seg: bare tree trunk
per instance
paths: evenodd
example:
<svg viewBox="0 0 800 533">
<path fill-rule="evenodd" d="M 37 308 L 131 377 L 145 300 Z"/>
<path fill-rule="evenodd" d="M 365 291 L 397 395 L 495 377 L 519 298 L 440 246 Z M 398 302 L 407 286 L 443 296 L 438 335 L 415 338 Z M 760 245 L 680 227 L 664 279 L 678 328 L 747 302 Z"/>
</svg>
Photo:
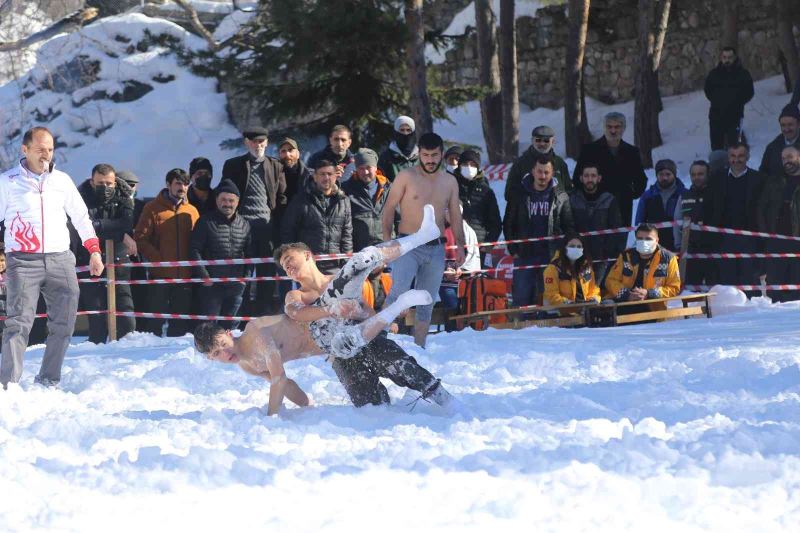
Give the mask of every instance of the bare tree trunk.
<svg viewBox="0 0 800 533">
<path fill-rule="evenodd" d="M 727 46 L 733 47 L 738 49 L 738 14 L 739 0 L 718 0 L 721 5 L 722 17 L 722 33 L 721 48 Z"/>
<path fill-rule="evenodd" d="M 409 34 L 409 39 L 406 50 L 411 113 L 416 123 L 416 130 L 423 133 L 433 131 L 433 123 L 427 85 L 427 76 L 424 50 L 425 52 L 423 14 L 423 0 L 405 0 L 405 19 Z"/>
<path fill-rule="evenodd" d="M 779 42 L 780 50 L 783 52 L 787 65 L 789 87 L 794 87 L 800 74 L 800 59 L 797 46 L 793 32 L 793 18 L 790 4 L 790 0 L 777 0 L 777 10 L 776 10 Z"/>
<path fill-rule="evenodd" d="M 659 123 L 660 101 L 657 73 L 667 27 L 671 0 L 638 0 L 639 24 L 639 70 L 636 77 L 634 126 L 634 142 L 640 152 L 645 169 L 653 166 L 652 149 L 663 144 L 660 132 Z"/>
<path fill-rule="evenodd" d="M 518 156 L 519 148 L 519 97 L 516 40 L 515 5 L 514 0 L 501 0 L 500 7 L 500 59 L 501 89 L 503 124 L 502 149 L 505 162 L 511 161 Z"/>
<path fill-rule="evenodd" d="M 590 0 L 568 0 L 568 37 L 566 55 L 566 72 L 565 86 L 566 90 L 565 111 L 565 132 L 566 156 L 577 160 L 582 145 L 585 140 L 581 138 L 581 127 L 588 128 L 584 122 L 585 116 L 583 82 L 583 70 L 590 4 Z"/>
<path fill-rule="evenodd" d="M 488 90 L 488 94 L 480 102 L 483 131 L 490 163 L 503 163 L 502 143 L 503 135 L 503 124 L 502 101 L 500 87 L 500 79 L 496 19 L 491 7 L 489 0 L 475 0 L 477 39 L 479 66 L 479 80 L 481 85 Z"/>
</svg>

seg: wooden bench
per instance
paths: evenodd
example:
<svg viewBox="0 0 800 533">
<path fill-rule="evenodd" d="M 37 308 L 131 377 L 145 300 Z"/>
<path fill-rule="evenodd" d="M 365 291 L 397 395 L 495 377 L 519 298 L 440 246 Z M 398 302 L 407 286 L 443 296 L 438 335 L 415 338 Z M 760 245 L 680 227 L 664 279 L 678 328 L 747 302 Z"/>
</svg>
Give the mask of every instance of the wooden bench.
<svg viewBox="0 0 800 533">
<path fill-rule="evenodd" d="M 666 320 L 704 316 L 711 318 L 709 299 L 714 293 L 697 294 L 632 302 L 606 303 L 585 302 L 555 306 L 529 306 L 483 312 L 465 315 L 450 315 L 449 320 L 461 320 L 467 324 L 484 321 L 498 314 L 505 315 L 509 321 L 505 323 L 488 324 L 490 327 L 498 329 L 519 329 L 532 326 L 543 327 L 606 327 L 657 320 Z M 657 303 L 665 303 L 670 301 L 680 301 L 683 307 L 659 310 L 651 310 L 628 314 L 618 312 L 627 307 Z M 525 315 L 541 312 L 559 312 L 560 316 L 532 319 L 525 319 Z M 701 302 L 700 306 L 690 306 L 690 303 Z"/>
<path fill-rule="evenodd" d="M 587 325 L 591 327 L 601 327 L 655 321 L 669 320 L 681 318 L 689 318 L 695 316 L 704 316 L 711 318 L 712 314 L 709 303 L 709 299 L 714 293 L 697 294 L 645 300 L 614 303 L 595 306 L 587 312 Z M 682 302 L 682 307 L 643 311 L 627 314 L 621 314 L 626 308 L 657 303 L 664 303 L 676 300 Z M 690 303 L 701 302 L 700 306 L 690 306 Z"/>
<path fill-rule="evenodd" d="M 489 323 L 490 327 L 497 329 L 520 329 L 532 326 L 545 327 L 574 327 L 586 325 L 585 316 L 585 309 L 599 305 L 593 301 L 555 306 L 544 306 L 534 305 L 508 309 L 487 311 L 465 315 L 452 315 L 449 320 L 461 320 L 466 324 L 485 321 L 496 315 L 505 315 L 508 320 L 504 323 Z M 525 315 L 545 312 L 558 312 L 559 316 L 540 318 L 526 319 Z"/>
</svg>

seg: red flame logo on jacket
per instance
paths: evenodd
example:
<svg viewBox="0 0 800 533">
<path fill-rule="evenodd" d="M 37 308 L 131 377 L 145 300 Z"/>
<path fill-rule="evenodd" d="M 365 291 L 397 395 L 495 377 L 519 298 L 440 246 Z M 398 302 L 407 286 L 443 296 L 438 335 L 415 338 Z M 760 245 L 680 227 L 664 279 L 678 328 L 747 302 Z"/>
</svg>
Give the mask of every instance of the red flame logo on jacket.
<svg viewBox="0 0 800 533">
<path fill-rule="evenodd" d="M 40 242 L 34 231 L 31 223 L 22 220 L 18 211 L 17 216 L 13 220 L 10 228 L 11 234 L 19 246 L 18 252 L 36 252 L 40 247 Z"/>
</svg>

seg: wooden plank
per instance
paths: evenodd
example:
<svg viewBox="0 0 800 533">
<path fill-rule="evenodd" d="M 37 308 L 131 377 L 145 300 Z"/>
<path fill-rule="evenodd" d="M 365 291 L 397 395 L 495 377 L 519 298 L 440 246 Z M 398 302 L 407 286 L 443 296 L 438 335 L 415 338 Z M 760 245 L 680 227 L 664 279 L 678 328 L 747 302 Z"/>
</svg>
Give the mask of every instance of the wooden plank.
<svg viewBox="0 0 800 533">
<path fill-rule="evenodd" d="M 537 306 L 537 305 L 486 311 L 463 315 L 455 315 L 450 317 L 451 320 L 462 319 L 480 318 L 503 314 L 512 315 L 522 313 L 532 313 L 542 311 L 579 311 L 584 308 L 599 305 L 599 302 L 585 302 L 552 306 Z"/>
<path fill-rule="evenodd" d="M 541 327 L 556 327 L 579 326 L 585 325 L 584 315 L 577 315 L 562 317 L 556 317 L 547 319 L 529 320 L 522 321 L 518 320 L 495 324 L 489 324 L 490 327 L 496 329 L 521 329 L 532 326 Z"/>
<path fill-rule="evenodd" d="M 705 310 L 701 307 L 687 307 L 683 308 L 661 310 L 644 312 L 617 316 L 617 324 L 624 324 L 640 322 L 650 320 L 669 319 L 693 316 L 706 315 Z"/>
<path fill-rule="evenodd" d="M 706 299 L 707 297 L 715 295 L 715 293 L 700 293 L 702 294 L 682 295 L 665 298 L 653 299 L 649 299 L 637 301 L 628 301 L 615 303 L 616 307 L 621 307 L 635 305 L 647 304 L 671 301 L 698 301 Z"/>
<path fill-rule="evenodd" d="M 106 253 L 107 305 L 107 325 L 109 341 L 117 341 L 117 321 L 116 312 L 115 269 L 114 265 L 115 261 L 114 244 L 114 240 L 107 239 L 105 243 Z"/>
<path fill-rule="evenodd" d="M 451 319 L 451 315 L 454 311 L 447 310 L 440 308 L 434 308 L 432 314 L 431 325 L 443 325 Z M 404 324 L 407 326 L 413 326 L 416 321 L 416 310 L 413 308 L 406 313 L 404 320 Z"/>
</svg>

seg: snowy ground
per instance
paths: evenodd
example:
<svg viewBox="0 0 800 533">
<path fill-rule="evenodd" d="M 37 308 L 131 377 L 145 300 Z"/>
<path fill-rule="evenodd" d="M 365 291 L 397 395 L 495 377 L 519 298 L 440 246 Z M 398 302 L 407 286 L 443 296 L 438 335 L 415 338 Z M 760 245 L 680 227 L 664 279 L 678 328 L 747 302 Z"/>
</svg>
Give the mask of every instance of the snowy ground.
<svg viewBox="0 0 800 533">
<path fill-rule="evenodd" d="M 268 386 L 234 368 L 210 363 L 192 351 L 189 338 L 163 339 L 141 334 L 105 347 L 81 343 L 69 347 L 61 390 L 45 390 L 31 383 L 43 355 L 41 346 L 28 350 L 23 383 L 0 395 L 0 531 L 208 531 L 319 530 L 447 531 L 663 531 L 788 532 L 800 528 L 800 336 L 796 324 L 800 304 L 787 304 L 703 319 L 609 329 L 530 329 L 522 331 L 459 332 L 432 336 L 425 352 L 401 337 L 403 347 L 441 378 L 465 405 L 461 413 L 449 416 L 426 403 L 409 412 L 411 395 L 392 385 L 393 407 L 351 408 L 330 367 L 320 358 L 294 362 L 287 370 L 310 394 L 317 406 L 304 409 L 291 408 L 275 419 L 264 416 Z"/>
</svg>

